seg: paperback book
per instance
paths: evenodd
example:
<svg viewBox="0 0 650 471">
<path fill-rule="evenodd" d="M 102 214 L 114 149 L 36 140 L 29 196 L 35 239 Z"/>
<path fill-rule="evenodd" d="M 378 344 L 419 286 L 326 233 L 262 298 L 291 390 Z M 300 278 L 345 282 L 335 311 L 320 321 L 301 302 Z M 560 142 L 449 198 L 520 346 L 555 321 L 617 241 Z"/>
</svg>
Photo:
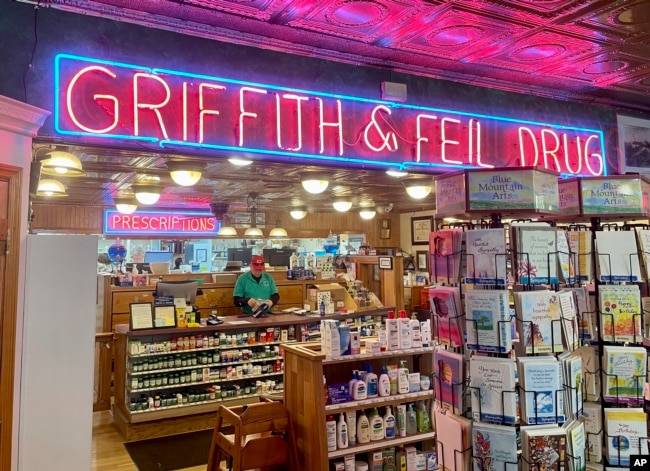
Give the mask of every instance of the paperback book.
<svg viewBox="0 0 650 471">
<path fill-rule="evenodd" d="M 446 350 L 438 350 L 434 352 L 434 387 L 436 403 L 442 410 L 451 412 L 455 414 L 460 414 L 464 411 L 463 404 L 463 392 L 465 388 L 465 377 L 464 358 L 461 354 Z"/>
<path fill-rule="evenodd" d="M 565 421 L 564 408 L 564 388 L 562 382 L 562 374 L 559 362 L 553 357 L 519 357 L 518 364 L 519 381 L 522 389 L 521 398 L 522 421 L 527 424 L 539 424 L 560 423 Z"/>
<path fill-rule="evenodd" d="M 467 231 L 466 236 L 466 247 L 467 267 L 466 284 L 498 285 L 506 285 L 507 277 L 506 259 L 507 259 L 505 230 L 501 228 L 499 229 L 480 229 Z"/>
<path fill-rule="evenodd" d="M 537 427 L 525 427 L 521 427 L 522 457 L 523 464 L 522 469 L 525 471 L 565 471 L 567 463 L 566 449 L 566 432 L 563 428 L 555 426 Z"/>
<path fill-rule="evenodd" d="M 515 363 L 512 359 L 477 356 L 473 356 L 469 362 L 469 367 L 471 398 L 471 407 L 473 420 L 479 422 L 490 422 L 501 424 L 515 425 L 517 419 L 518 396 L 516 388 L 515 371 Z"/>
<path fill-rule="evenodd" d="M 517 442 L 517 436 L 516 431 L 513 427 L 496 425 L 481 423 L 474 423 L 472 429 L 473 465 L 473 471 L 518 471 Z"/>
<path fill-rule="evenodd" d="M 599 279 L 603 282 L 623 282 L 621 281 L 634 282 L 643 281 L 642 279 L 635 233 L 632 231 L 596 231 L 595 235 L 598 253 L 598 259 Z"/>
<path fill-rule="evenodd" d="M 461 315 L 460 292 L 459 288 L 455 287 L 437 286 L 429 289 L 429 301 L 434 323 L 434 338 L 442 345 L 454 347 L 458 347 L 463 345 L 464 331 L 465 322 Z"/>
<path fill-rule="evenodd" d="M 647 426 L 647 417 L 642 408 L 607 408 L 604 410 L 605 418 L 606 452 L 608 463 L 615 466 L 630 466 L 630 455 L 648 455 Z"/>
<path fill-rule="evenodd" d="M 557 269 L 558 261 L 557 239 L 558 237 L 556 228 L 546 225 L 513 225 L 511 227 L 511 239 L 515 252 L 515 258 L 517 281 L 523 285 L 558 284 L 558 279 Z"/>
<path fill-rule="evenodd" d="M 603 357 L 602 361 L 603 369 L 603 391 L 604 401 L 610 402 L 642 406 L 644 401 L 644 386 L 646 382 L 647 354 L 644 347 L 625 347 L 606 345 L 603 348 Z"/>
<path fill-rule="evenodd" d="M 512 347 L 512 340 L 510 326 L 509 291 L 505 290 L 487 290 L 475 289 L 466 291 L 465 296 L 466 329 L 467 333 L 467 348 L 483 352 L 498 353 L 508 353 Z"/>
<path fill-rule="evenodd" d="M 519 331 L 521 352 L 525 354 L 554 353 L 562 352 L 564 348 L 562 337 L 562 325 L 560 300 L 557 293 L 547 290 L 538 290 L 536 291 L 522 291 L 514 293 L 515 307 L 517 314 L 517 323 Z"/>
<path fill-rule="evenodd" d="M 599 302 L 601 317 L 602 335 L 602 339 L 609 342 L 634 343 L 642 341 L 641 318 L 641 306 L 640 291 L 638 285 L 605 285 L 598 288 Z"/>
</svg>

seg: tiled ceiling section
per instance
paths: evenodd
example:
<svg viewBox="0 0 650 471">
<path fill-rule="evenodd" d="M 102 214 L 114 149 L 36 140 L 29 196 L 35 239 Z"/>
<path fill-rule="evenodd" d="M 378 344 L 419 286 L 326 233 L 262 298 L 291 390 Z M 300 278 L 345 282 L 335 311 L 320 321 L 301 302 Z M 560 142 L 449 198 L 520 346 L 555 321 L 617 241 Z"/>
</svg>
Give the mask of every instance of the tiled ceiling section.
<svg viewBox="0 0 650 471">
<path fill-rule="evenodd" d="M 404 72 L 484 86 L 647 112 L 650 108 L 650 0 L 615 1 L 571 0 L 454 0 L 48 0 L 50 7 L 137 23 L 205 37 L 353 63 L 388 67 Z M 160 206 L 206 207 L 209 202 L 222 201 L 245 208 L 246 196 L 250 191 L 259 191 L 261 205 L 277 208 L 306 203 L 314 209 L 331 209 L 332 191 L 309 199 L 300 187 L 298 173 L 306 169 L 268 163 L 238 170 L 226 162 L 210 162 L 199 185 L 187 190 L 171 184 L 164 165 L 169 156 L 73 147 L 72 151 L 81 157 L 88 175 L 67 181 L 71 204 L 93 203 L 110 205 L 113 197 L 129 189 L 141 168 L 161 178 L 165 186 Z M 335 193 L 352 195 L 356 206 L 370 202 L 402 212 L 433 208 L 433 198 L 418 203 L 407 198 L 401 183 L 378 171 L 351 169 L 331 171 Z"/>
</svg>

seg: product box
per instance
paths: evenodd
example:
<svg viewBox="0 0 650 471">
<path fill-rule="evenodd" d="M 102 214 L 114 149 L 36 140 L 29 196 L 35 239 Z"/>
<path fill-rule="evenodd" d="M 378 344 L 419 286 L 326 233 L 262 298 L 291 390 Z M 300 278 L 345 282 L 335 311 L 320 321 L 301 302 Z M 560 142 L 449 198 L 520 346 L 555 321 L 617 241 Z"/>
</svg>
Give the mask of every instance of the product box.
<svg viewBox="0 0 650 471">
<path fill-rule="evenodd" d="M 396 471 L 395 458 L 395 448 L 393 447 L 382 450 L 382 460 L 383 462 L 382 471 Z"/>
<path fill-rule="evenodd" d="M 369 463 L 368 471 L 383 471 L 382 466 L 383 468 L 383 457 L 381 451 L 372 451 L 368 453 L 368 465 Z"/>
<path fill-rule="evenodd" d="M 416 465 L 415 470 L 418 471 L 427 471 L 427 469 L 426 454 L 418 451 L 416 457 Z"/>
<path fill-rule="evenodd" d="M 323 320 L 321 323 L 321 349 L 328 359 L 339 358 L 341 349 L 341 342 L 338 324 L 338 322 L 334 320 Z"/>
<path fill-rule="evenodd" d="M 341 462 L 337 461 L 332 464 L 332 471 L 344 471 L 344 462 Z"/>
<path fill-rule="evenodd" d="M 357 309 L 357 305 L 344 287 L 337 283 L 330 283 L 326 284 L 315 284 L 308 287 L 307 291 L 308 301 L 318 301 L 318 292 L 329 292 L 331 300 L 333 303 L 335 309 L 344 308 L 353 309 Z"/>
<path fill-rule="evenodd" d="M 350 401 L 349 383 L 335 383 L 327 385 L 328 391 L 328 404 L 338 404 Z"/>
<path fill-rule="evenodd" d="M 407 467 L 407 471 L 416 471 L 416 463 L 417 449 L 413 446 L 407 446 L 404 448 L 406 455 Z"/>
<path fill-rule="evenodd" d="M 409 392 L 419 392 L 421 389 L 420 374 L 421 373 L 418 372 L 414 373 L 409 373 Z"/>
</svg>

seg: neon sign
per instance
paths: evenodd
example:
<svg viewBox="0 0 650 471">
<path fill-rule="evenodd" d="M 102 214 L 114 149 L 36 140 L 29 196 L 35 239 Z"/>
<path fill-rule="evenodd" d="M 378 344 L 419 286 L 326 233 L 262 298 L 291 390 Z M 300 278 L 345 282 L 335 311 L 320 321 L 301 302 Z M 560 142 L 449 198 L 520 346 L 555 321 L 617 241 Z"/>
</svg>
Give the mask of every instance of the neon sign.
<svg viewBox="0 0 650 471">
<path fill-rule="evenodd" d="M 154 234 L 158 236 L 163 235 L 186 236 L 204 236 L 208 235 L 215 236 L 219 229 L 217 221 L 210 212 L 179 212 L 137 211 L 131 214 L 124 214 L 112 209 L 104 210 L 104 235 L 147 235 Z"/>
<path fill-rule="evenodd" d="M 234 151 L 298 160 L 397 167 L 414 171 L 472 168 L 497 168 L 519 166 L 536 166 L 568 175 L 606 175 L 604 136 L 601 130 L 515 119 L 306 90 L 292 89 L 280 86 L 102 60 L 59 53 L 55 58 L 54 117 L 56 131 L 62 135 L 91 137 L 98 140 L 122 140 L 146 142 L 170 150 L 190 148 L 207 152 Z"/>
</svg>

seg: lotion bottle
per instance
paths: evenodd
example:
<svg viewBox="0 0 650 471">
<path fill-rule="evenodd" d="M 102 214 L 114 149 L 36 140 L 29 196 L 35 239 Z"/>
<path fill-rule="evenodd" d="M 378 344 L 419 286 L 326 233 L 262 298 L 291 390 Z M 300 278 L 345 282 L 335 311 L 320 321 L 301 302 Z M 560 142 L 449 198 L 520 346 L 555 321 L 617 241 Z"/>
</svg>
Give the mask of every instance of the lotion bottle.
<svg viewBox="0 0 650 471">
<path fill-rule="evenodd" d="M 421 334 L 422 340 L 422 346 L 425 347 L 429 347 L 431 344 L 431 328 L 430 319 L 425 320 L 427 321 L 422 321 L 420 325 Z"/>
<path fill-rule="evenodd" d="M 336 434 L 337 440 L 337 449 L 343 449 L 348 447 L 348 437 L 347 424 L 343 413 L 341 413 L 339 419 L 337 426 L 337 430 Z"/>
<path fill-rule="evenodd" d="M 411 349 L 411 338 L 410 321 L 407 317 L 405 310 L 400 310 L 400 315 L 398 320 L 398 325 L 399 348 L 404 349 Z"/>
<path fill-rule="evenodd" d="M 385 321 L 386 328 L 387 342 L 387 349 L 390 351 L 398 350 L 399 348 L 398 319 L 395 318 L 394 310 L 388 310 L 388 317 Z"/>
<path fill-rule="evenodd" d="M 365 411 L 361 411 L 361 413 L 357 419 L 357 442 L 360 444 L 364 444 L 370 442 L 370 427 L 369 420 L 366 415 Z"/>
<path fill-rule="evenodd" d="M 368 364 L 367 368 L 367 372 L 364 379 L 366 384 L 367 397 L 369 398 L 378 396 L 378 378 L 376 374 L 372 370 L 372 366 Z"/>
<path fill-rule="evenodd" d="M 406 437 L 406 405 L 402 404 L 396 405 L 396 420 L 399 437 Z"/>
<path fill-rule="evenodd" d="M 384 439 L 384 426 L 383 419 L 379 416 L 378 409 L 375 407 L 373 410 L 372 416 L 370 420 L 370 429 L 371 433 L 370 438 L 371 441 L 375 441 Z"/>
<path fill-rule="evenodd" d="M 384 424 L 384 437 L 387 439 L 394 438 L 396 435 L 396 423 L 394 415 L 392 414 L 391 407 L 387 405 L 386 412 L 383 419 Z"/>
<path fill-rule="evenodd" d="M 348 445 L 352 446 L 356 445 L 357 422 L 356 413 L 355 411 L 349 411 L 345 413 L 347 422 L 348 440 Z"/>
<path fill-rule="evenodd" d="M 385 366 L 383 366 L 378 381 L 378 395 L 382 397 L 390 396 L 391 392 L 390 387 L 390 379 L 387 373 L 387 370 Z"/>
<path fill-rule="evenodd" d="M 423 346 L 422 339 L 420 323 L 417 319 L 415 313 L 413 313 L 410 322 L 409 320 L 409 325 L 411 333 L 411 348 L 420 348 Z"/>
<path fill-rule="evenodd" d="M 405 394 L 409 392 L 409 371 L 406 366 L 404 361 L 401 361 L 398 370 L 398 394 Z"/>
<path fill-rule="evenodd" d="M 337 439 L 336 441 L 337 431 L 336 423 L 334 417 L 335 416 L 327 416 L 326 423 L 326 427 L 327 445 L 328 451 L 335 451 L 337 448 Z"/>
<path fill-rule="evenodd" d="M 352 394 L 352 399 L 356 401 L 357 400 L 363 400 L 367 398 L 367 392 L 366 383 L 361 379 L 357 373 L 357 379 L 353 387 Z"/>
</svg>

